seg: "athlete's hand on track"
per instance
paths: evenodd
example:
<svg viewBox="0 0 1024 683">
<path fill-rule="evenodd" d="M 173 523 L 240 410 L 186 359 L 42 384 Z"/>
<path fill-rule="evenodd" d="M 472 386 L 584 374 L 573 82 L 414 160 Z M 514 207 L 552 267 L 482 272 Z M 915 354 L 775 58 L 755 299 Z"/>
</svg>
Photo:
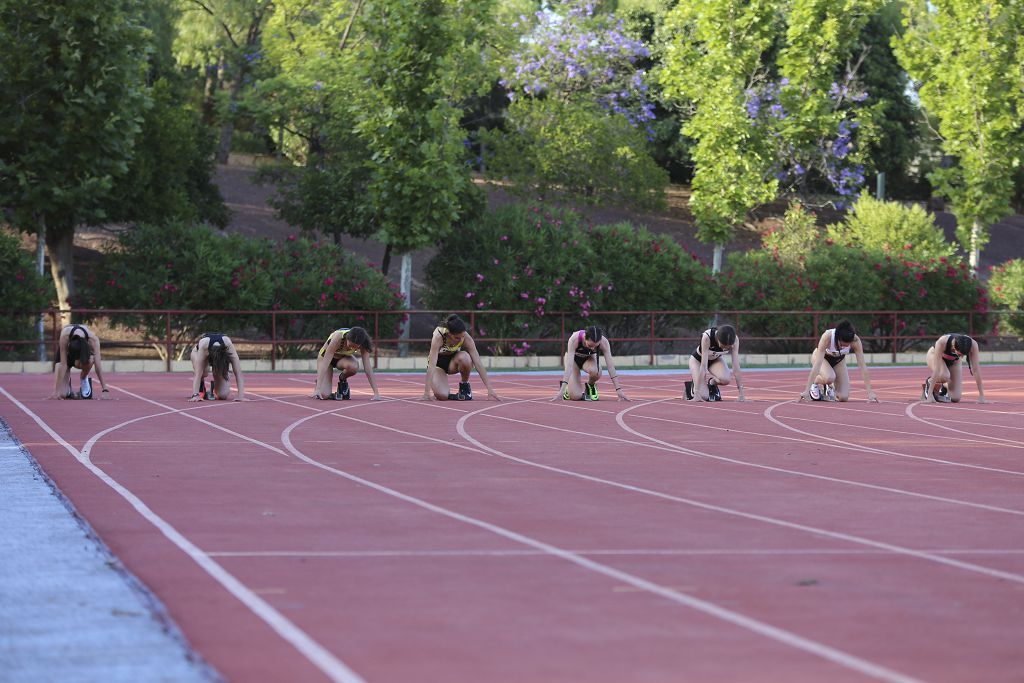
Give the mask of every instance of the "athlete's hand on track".
<svg viewBox="0 0 1024 683">
<path fill-rule="evenodd" d="M 432 401 L 436 400 L 432 393 L 428 392 L 423 395 L 421 399 L 423 401 Z"/>
<path fill-rule="evenodd" d="M 502 400 L 496 392 L 492 390 L 488 390 L 488 396 L 492 399 L 498 402 L 501 402 Z"/>
<path fill-rule="evenodd" d="M 195 394 L 188 399 L 188 402 L 202 402 L 203 400 L 202 396 L 199 394 Z"/>
<path fill-rule="evenodd" d="M 379 395 L 375 395 L 369 400 L 374 401 L 380 401 L 384 400 L 383 397 L 378 394 Z"/>
<path fill-rule="evenodd" d="M 809 389 L 799 395 L 799 397 L 798 401 L 801 402 L 805 400 L 811 400 L 810 393 Z"/>
<path fill-rule="evenodd" d="M 868 391 L 868 402 L 871 403 L 879 403 L 879 400 L 876 393 L 874 391 L 870 391 L 869 393 Z"/>
<path fill-rule="evenodd" d="M 979 397 L 977 403 L 982 404 L 990 403 L 983 397 Z"/>
</svg>

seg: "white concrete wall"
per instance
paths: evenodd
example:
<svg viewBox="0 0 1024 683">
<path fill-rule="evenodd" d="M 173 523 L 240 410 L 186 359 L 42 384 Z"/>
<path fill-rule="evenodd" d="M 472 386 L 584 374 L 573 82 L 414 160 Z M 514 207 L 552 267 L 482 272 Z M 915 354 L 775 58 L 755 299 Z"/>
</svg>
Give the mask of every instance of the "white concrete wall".
<svg viewBox="0 0 1024 683">
<path fill-rule="evenodd" d="M 488 370 L 555 370 L 560 368 L 560 356 L 483 356 L 482 360 Z M 624 369 L 643 369 L 687 367 L 689 354 L 656 355 L 652 366 L 648 354 L 614 357 L 616 367 Z M 740 354 L 742 367 L 777 366 L 807 367 L 809 363 L 809 353 L 791 354 Z M 104 361 L 104 371 L 110 373 L 141 372 L 163 372 L 167 369 L 164 361 L 152 359 L 113 359 Z M 426 357 L 379 357 L 377 371 L 422 371 L 426 365 Z M 31 361 L 1 361 L 0 373 L 52 373 L 52 363 Z M 984 351 L 979 354 L 983 364 L 1024 363 L 1024 351 L 1010 351 L 994 352 Z M 316 361 L 312 359 L 280 359 L 275 366 L 278 372 L 316 372 Z M 242 360 L 242 370 L 248 372 L 267 372 L 271 370 L 270 360 Z M 896 364 L 909 365 L 924 365 L 925 353 L 897 353 Z M 865 358 L 869 365 L 885 366 L 892 363 L 892 353 L 868 353 Z M 172 361 L 172 372 L 192 372 L 190 361 Z"/>
</svg>

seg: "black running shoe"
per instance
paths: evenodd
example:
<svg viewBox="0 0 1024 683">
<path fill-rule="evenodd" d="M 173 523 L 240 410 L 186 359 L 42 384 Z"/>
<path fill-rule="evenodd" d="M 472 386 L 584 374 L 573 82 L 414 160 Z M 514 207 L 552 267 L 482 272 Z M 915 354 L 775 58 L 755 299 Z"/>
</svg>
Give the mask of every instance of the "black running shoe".
<svg viewBox="0 0 1024 683">
<path fill-rule="evenodd" d="M 473 399 L 471 387 L 469 382 L 460 382 L 459 385 L 458 400 L 467 401 L 472 401 Z"/>
<path fill-rule="evenodd" d="M 708 384 L 709 392 L 709 401 L 721 401 L 722 399 L 720 389 L 717 384 Z"/>
<path fill-rule="evenodd" d="M 214 400 L 214 397 L 212 393 L 212 381 L 209 390 L 206 385 L 205 380 L 201 383 L 200 392 L 203 400 Z"/>
<path fill-rule="evenodd" d="M 693 381 L 684 381 L 684 395 L 686 400 L 691 400 L 694 398 L 693 385 Z"/>
<path fill-rule="evenodd" d="M 349 385 L 346 379 L 340 379 L 337 387 L 336 400 L 351 400 L 350 389 Z"/>
</svg>

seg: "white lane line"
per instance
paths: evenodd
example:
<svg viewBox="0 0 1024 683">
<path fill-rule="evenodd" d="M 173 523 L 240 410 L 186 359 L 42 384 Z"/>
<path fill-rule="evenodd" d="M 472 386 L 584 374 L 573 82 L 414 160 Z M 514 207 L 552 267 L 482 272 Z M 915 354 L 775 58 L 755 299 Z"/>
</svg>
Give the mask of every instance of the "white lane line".
<svg viewBox="0 0 1024 683">
<path fill-rule="evenodd" d="M 861 545 L 889 551 L 894 553 L 958 568 L 971 572 L 1024 584 L 1024 575 L 1016 574 L 969 563 L 961 562 L 925 552 L 840 532 L 834 531 L 716 505 L 581 473 L 531 461 L 504 453 L 482 443 L 468 434 L 464 425 L 468 418 L 500 406 L 491 406 L 467 414 L 460 419 L 457 428 L 461 436 L 478 448 L 498 457 L 577 478 L 684 504 L 706 510 L 826 537 Z M 646 404 L 640 404 L 624 409 L 623 413 Z"/>
<path fill-rule="evenodd" d="M 905 414 L 912 419 L 927 425 L 940 429 L 976 438 L 967 440 L 979 443 L 977 439 L 985 439 L 979 442 L 993 445 L 1008 446 L 1014 448 L 1024 448 L 1024 444 L 1018 439 L 1010 439 L 999 437 L 978 434 L 958 429 L 927 420 L 914 414 L 913 410 L 915 406 L 920 405 L 920 402 L 909 404 L 905 410 Z M 936 438 L 944 438 L 942 437 L 936 436 Z"/>
<path fill-rule="evenodd" d="M 207 551 L 207 555 L 214 557 L 244 558 L 375 558 L 520 557 L 546 556 L 548 553 L 537 550 L 521 549 L 487 550 L 438 550 L 350 550 L 346 551 L 300 550 L 253 550 Z M 568 549 L 572 553 L 588 556 L 655 557 L 720 557 L 743 556 L 776 557 L 799 556 L 807 557 L 824 556 L 882 556 L 892 554 L 887 551 L 862 549 L 634 549 Z M 945 555 L 966 555 L 1011 556 L 1024 555 L 1024 549 L 927 549 L 929 553 Z"/>
<path fill-rule="evenodd" d="M 571 434 L 619 442 L 646 448 L 652 448 L 695 457 L 715 460 L 732 464 L 861 488 L 875 490 L 999 513 L 1024 516 L 1024 511 L 912 491 L 812 473 L 741 460 L 684 447 L 661 440 L 629 427 L 624 420 L 624 415 L 637 408 L 644 407 L 673 399 L 657 399 L 644 403 L 636 404 L 616 414 L 616 421 L 624 431 L 646 440 L 642 442 L 616 437 L 569 429 L 502 416 L 488 415 L 492 419 L 504 420 Z M 773 440 L 783 439 L 805 443 L 817 443 L 808 439 L 764 434 L 724 428 L 714 428 L 736 433 L 767 437 Z M 707 425 L 646 416 L 637 416 L 646 419 L 664 421 L 676 424 L 691 425 L 704 429 L 710 429 Z M 849 446 L 851 450 L 860 450 Z"/>
<path fill-rule="evenodd" d="M 87 453 L 103 435 L 127 425 L 152 417 L 174 413 L 190 416 L 184 409 L 177 409 L 150 401 L 167 409 L 166 412 L 132 419 L 94 435 L 81 452 L 67 442 L 33 411 L 19 401 L 1 386 L 0 392 L 34 421 L 88 470 L 122 497 L 145 519 L 237 599 L 247 607 L 333 681 L 344 683 L 363 683 L 363 679 L 340 660 L 320 645 L 241 582 L 213 560 L 172 525 L 157 514 L 132 492 L 91 462 Z"/>
<path fill-rule="evenodd" d="M 810 437 L 820 442 L 825 441 L 850 447 L 860 451 L 902 458 L 931 462 L 944 465 L 994 472 L 1019 476 L 1024 476 L 1024 472 L 983 466 L 979 465 L 958 462 L 923 456 L 917 456 L 859 444 L 805 431 L 784 423 L 772 415 L 773 410 L 780 406 L 797 402 L 792 400 L 773 404 L 764 410 L 764 416 L 770 421 L 784 429 Z"/>
<path fill-rule="evenodd" d="M 517 543 L 562 559 L 599 574 L 606 576 L 748 630 L 785 645 L 795 648 L 874 678 L 886 681 L 908 683 L 916 679 L 842 651 L 703 600 L 676 591 L 592 560 L 572 552 L 491 523 L 456 512 L 324 464 L 304 454 L 291 444 L 291 432 L 300 425 L 325 413 L 304 417 L 290 425 L 281 434 L 282 443 L 297 458 L 359 484 L 426 510 L 487 531 Z M 460 430 L 465 419 L 474 413 L 469 413 L 459 421 Z"/>
<path fill-rule="evenodd" d="M 823 420 L 812 418 L 788 416 L 786 420 L 826 424 L 832 427 L 842 427 L 855 428 L 863 431 L 880 432 L 910 437 L 917 437 L 944 442 L 961 442 L 967 444 L 991 444 L 992 440 L 1008 442 L 1005 444 L 1016 448 L 1024 448 L 1024 444 L 1017 441 L 963 432 L 950 428 L 945 428 L 974 438 L 956 437 L 932 433 L 925 433 L 896 429 L 869 426 L 861 424 L 853 424 L 830 420 Z M 914 404 L 910 403 L 903 413 L 910 415 L 909 411 Z M 915 418 L 919 421 L 930 424 L 919 418 Z M 943 428 L 937 424 L 933 426 Z"/>
</svg>

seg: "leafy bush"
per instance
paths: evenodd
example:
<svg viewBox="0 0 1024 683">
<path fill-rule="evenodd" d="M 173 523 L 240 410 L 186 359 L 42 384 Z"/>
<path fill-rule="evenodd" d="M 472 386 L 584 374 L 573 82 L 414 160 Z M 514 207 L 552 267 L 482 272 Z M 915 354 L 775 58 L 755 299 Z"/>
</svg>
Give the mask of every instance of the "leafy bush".
<svg viewBox="0 0 1024 683">
<path fill-rule="evenodd" d="M 120 234 L 117 244 L 90 275 L 82 290 L 86 308 L 209 310 L 394 310 L 400 306 L 400 297 L 381 274 L 335 246 L 293 238 L 283 243 L 219 234 L 202 225 L 172 223 L 165 226 L 144 225 Z M 214 329 L 248 339 L 265 339 L 271 330 L 271 315 L 242 315 L 180 314 L 172 317 L 172 336 L 176 344 L 186 344 L 201 334 Z M 357 324 L 357 320 L 338 321 L 331 316 L 310 314 L 285 317 L 277 321 L 278 338 L 310 340 L 311 347 L 339 324 Z M 150 338 L 164 338 L 165 316 L 113 315 L 112 322 L 143 332 Z M 292 349 L 294 353 L 308 352 L 308 347 Z M 397 318 L 387 322 L 393 328 L 397 323 Z M 381 335 L 394 331 L 381 327 Z"/>
<path fill-rule="evenodd" d="M 949 310 L 975 311 L 974 328 L 984 325 L 988 294 L 972 276 L 965 263 L 943 257 L 922 263 L 899 256 L 870 251 L 827 241 L 810 254 L 791 261 L 778 252 L 763 250 L 731 254 L 720 280 L 724 307 L 744 310 L 851 311 Z M 771 340 L 776 337 L 807 336 L 807 342 L 768 342 L 765 347 L 793 352 L 810 349 L 815 332 L 819 334 L 837 321 L 821 317 L 816 331 L 813 313 L 803 316 L 743 315 L 740 334 Z M 896 329 L 900 335 L 921 335 L 922 341 L 903 340 L 900 348 L 921 344 L 947 331 L 970 328 L 970 315 L 935 313 L 897 320 Z M 862 337 L 892 335 L 894 330 L 891 316 L 843 314 L 855 325 Z M 888 350 L 891 346 L 888 340 L 867 340 L 868 350 Z"/>
<path fill-rule="evenodd" d="M 481 131 L 482 141 L 490 153 L 486 160 L 489 173 L 513 181 L 512 190 L 524 196 L 544 196 L 555 191 L 592 204 L 627 204 L 645 207 L 656 207 L 662 204 L 667 175 L 648 154 L 645 133 L 633 127 L 624 115 L 610 115 L 595 105 L 547 100 L 524 100 L 515 100 L 508 109 L 508 131 Z"/>
<path fill-rule="evenodd" d="M 998 308 L 1010 311 L 1001 315 L 999 330 L 1001 334 L 1014 334 L 1024 338 L 1024 259 L 1014 259 L 993 268 L 989 284 L 992 299 Z"/>
<path fill-rule="evenodd" d="M 49 306 L 55 295 L 52 280 L 37 273 L 32 255 L 22 249 L 18 237 L 0 229 L 0 269 L 5 275 L 0 282 L 0 339 L 9 341 L 37 339 L 36 322 L 39 312 Z M 0 360 L 30 359 L 35 355 L 35 346 L 10 344 L 0 347 Z"/>
<path fill-rule="evenodd" d="M 785 213 L 782 224 L 766 233 L 763 237 L 763 244 L 766 249 L 778 254 L 783 260 L 794 264 L 814 251 L 821 241 L 821 233 L 816 224 L 816 218 L 814 214 L 805 210 L 800 204 L 792 204 Z"/>
<path fill-rule="evenodd" d="M 427 300 L 430 307 L 457 310 L 532 310 L 528 315 L 478 316 L 478 333 L 497 338 L 559 339 L 563 312 L 571 314 L 568 324 L 601 324 L 611 336 L 636 334 L 638 320 L 627 316 L 602 316 L 600 311 L 661 309 L 706 311 L 714 309 L 715 293 L 708 269 L 668 237 L 652 235 L 648 230 L 625 224 L 585 228 L 576 213 L 537 206 L 510 205 L 485 215 L 439 246 L 439 252 L 427 266 Z M 496 350 L 520 353 L 535 347 L 498 343 Z M 661 318 L 656 321 L 656 333 L 668 332 L 673 322 Z"/>
<path fill-rule="evenodd" d="M 162 78 L 152 86 L 153 105 L 145 113 L 140 134 L 135 141 L 135 149 L 126 174 L 116 181 L 109 213 L 112 221 L 155 222 L 177 220 L 186 222 L 207 221 L 221 227 L 228 225 L 230 215 L 213 177 L 216 141 L 214 133 L 204 125 L 199 115 L 190 106 L 181 104 L 186 95 Z"/>
<path fill-rule="evenodd" d="M 898 202 L 876 200 L 866 193 L 861 195 L 842 223 L 829 226 L 829 236 L 836 241 L 853 243 L 866 249 L 901 255 L 919 261 L 953 257 L 956 252 L 955 246 L 946 241 L 943 231 L 934 222 L 933 218 L 918 205 L 906 206 Z"/>
</svg>

